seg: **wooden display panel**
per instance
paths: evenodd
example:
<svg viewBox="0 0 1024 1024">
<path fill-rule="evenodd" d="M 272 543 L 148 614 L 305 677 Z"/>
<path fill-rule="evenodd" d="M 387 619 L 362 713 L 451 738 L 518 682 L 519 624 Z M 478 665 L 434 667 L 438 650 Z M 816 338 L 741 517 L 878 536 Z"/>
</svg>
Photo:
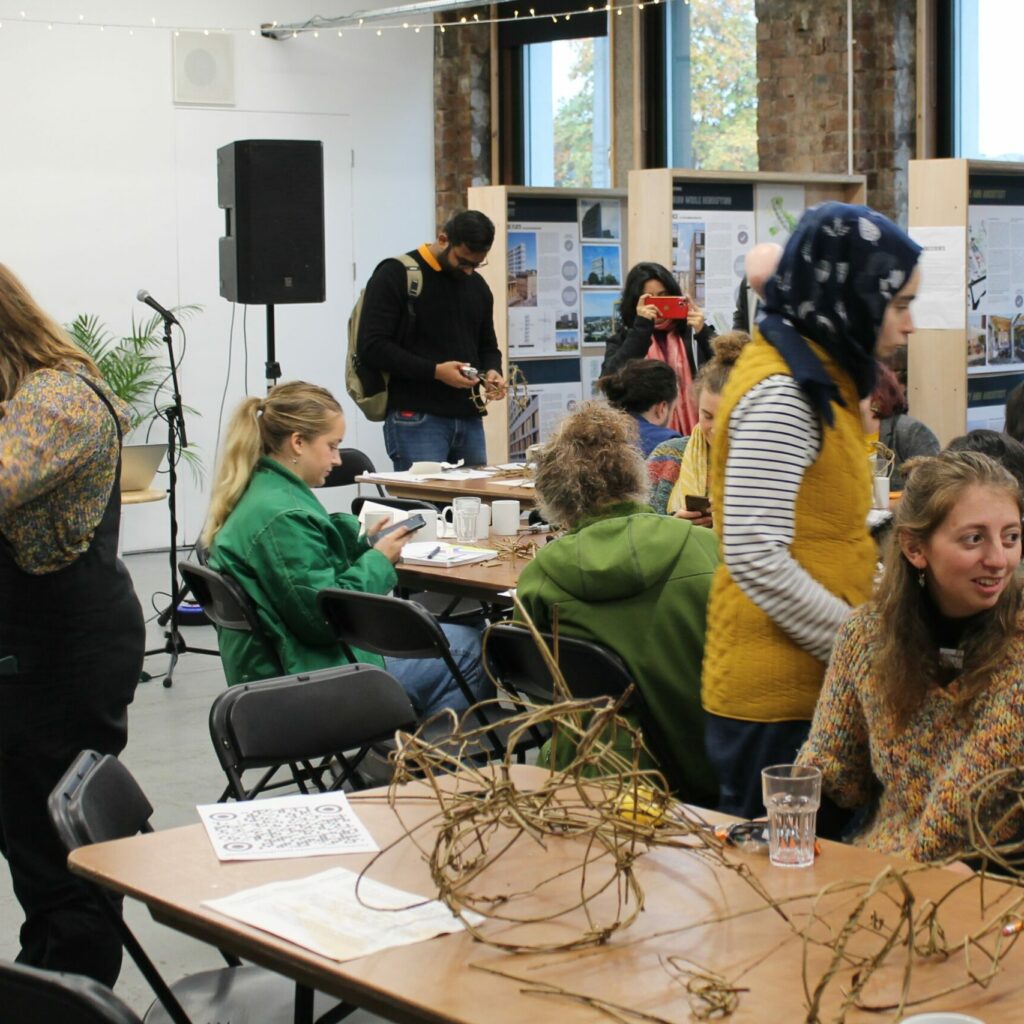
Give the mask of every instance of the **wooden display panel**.
<svg viewBox="0 0 1024 1024">
<path fill-rule="evenodd" d="M 925 323 L 911 336 L 908 360 L 908 396 L 910 413 L 930 426 L 943 445 L 967 430 L 969 395 L 972 380 L 982 390 L 982 382 L 992 381 L 994 391 L 999 389 L 999 380 L 1008 378 L 1013 384 L 1022 372 L 1021 363 L 1008 363 L 1004 369 L 999 366 L 977 375 L 968 374 L 968 351 L 970 272 L 968 268 L 963 304 L 950 326 L 934 327 Z M 1016 163 L 959 159 L 911 160 L 909 167 L 908 227 L 912 235 L 917 228 L 954 228 L 963 232 L 965 269 L 969 267 L 971 195 L 972 182 L 992 177 L 1004 179 L 1009 186 L 1024 189 L 1024 166 Z"/>
<path fill-rule="evenodd" d="M 626 189 L 578 189 L 505 186 L 479 186 L 468 189 L 468 207 L 484 213 L 495 223 L 496 235 L 486 266 L 479 271 L 489 285 L 494 298 L 494 324 L 498 343 L 506 370 L 509 361 L 508 243 L 510 199 L 548 198 L 564 200 L 606 199 L 619 201 L 622 208 L 622 236 L 619 240 L 623 276 L 628 269 L 627 257 L 629 233 L 627 197 Z M 493 463 L 506 462 L 509 458 L 509 419 L 507 402 L 490 403 L 484 422 L 489 460 Z M 581 321 L 580 330 L 582 349 L 583 325 Z M 582 351 L 575 356 L 578 362 L 582 357 Z M 530 360 L 522 360 L 524 370 Z"/>
</svg>

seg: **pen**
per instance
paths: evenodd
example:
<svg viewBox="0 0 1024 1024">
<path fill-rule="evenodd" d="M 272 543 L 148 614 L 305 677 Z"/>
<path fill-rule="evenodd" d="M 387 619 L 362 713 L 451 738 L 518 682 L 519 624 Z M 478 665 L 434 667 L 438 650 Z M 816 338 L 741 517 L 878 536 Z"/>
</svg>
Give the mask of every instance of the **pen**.
<svg viewBox="0 0 1024 1024">
<path fill-rule="evenodd" d="M 435 547 L 431 552 L 427 554 L 426 558 L 431 559 L 435 556 L 441 551 L 440 545 Z"/>
</svg>

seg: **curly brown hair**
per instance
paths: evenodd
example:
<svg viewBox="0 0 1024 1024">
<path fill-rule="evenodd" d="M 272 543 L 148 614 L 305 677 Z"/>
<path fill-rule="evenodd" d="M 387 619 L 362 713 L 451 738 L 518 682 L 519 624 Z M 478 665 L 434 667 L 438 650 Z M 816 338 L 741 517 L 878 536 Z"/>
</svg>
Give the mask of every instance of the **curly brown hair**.
<svg viewBox="0 0 1024 1024">
<path fill-rule="evenodd" d="M 692 385 L 694 398 L 699 401 L 700 396 L 705 390 L 720 396 L 731 371 L 743 349 L 750 341 L 750 335 L 743 331 L 729 331 L 715 338 L 712 343 L 714 356 L 701 367 Z"/>
<path fill-rule="evenodd" d="M 538 456 L 535 475 L 535 485 L 542 512 L 548 522 L 569 528 L 615 503 L 631 501 L 646 501 L 650 495 L 646 463 L 638 447 L 639 435 L 635 420 L 627 414 L 602 403 L 588 402 L 566 417 Z"/>
<path fill-rule="evenodd" d="M 945 451 L 935 456 L 914 458 L 905 463 L 906 486 L 896 510 L 885 563 L 885 570 L 874 602 L 882 627 L 882 640 L 872 669 L 892 718 L 894 733 L 902 730 L 922 702 L 929 687 L 939 684 L 941 676 L 939 654 L 931 634 L 926 591 L 919 583 L 917 570 L 909 563 L 900 546 L 900 536 L 925 541 L 935 533 L 970 486 L 979 486 L 1009 496 L 1024 515 L 1024 501 L 1014 476 L 987 455 L 971 451 Z M 987 685 L 993 670 L 1004 658 L 1018 630 L 1022 604 L 1022 582 L 1014 573 L 993 610 L 963 636 L 963 673 L 958 682 L 958 701 L 964 708 Z"/>
</svg>

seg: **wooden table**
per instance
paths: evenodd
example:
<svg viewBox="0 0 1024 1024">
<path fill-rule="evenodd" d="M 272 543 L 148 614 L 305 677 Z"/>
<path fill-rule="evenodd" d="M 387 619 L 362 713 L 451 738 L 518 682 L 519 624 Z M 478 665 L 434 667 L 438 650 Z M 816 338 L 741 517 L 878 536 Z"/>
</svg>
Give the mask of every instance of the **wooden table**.
<svg viewBox="0 0 1024 1024">
<path fill-rule="evenodd" d="M 692 1021 L 683 988 L 668 976 L 665 957 L 679 957 L 721 974 L 744 990 L 729 1024 L 798 1024 L 807 1018 L 801 969 L 803 945 L 789 925 L 734 872 L 710 866 L 685 851 L 662 849 L 642 855 L 635 864 L 646 906 L 635 923 L 602 945 L 571 953 L 510 955 L 478 943 L 463 932 L 340 964 L 203 907 L 200 902 L 270 882 L 303 877 L 339 866 L 358 871 L 370 858 L 366 855 L 220 864 L 199 824 L 81 848 L 70 855 L 71 871 L 146 903 L 157 921 L 396 1021 L 519 1024 L 525 1020 L 588 1024 L 605 1017 L 577 1000 L 524 992 L 553 984 L 676 1024 Z M 888 866 L 906 867 L 907 862 L 826 841 L 815 865 L 807 869 L 774 869 L 763 854 L 731 852 L 733 863 L 745 865 L 796 922 L 805 920 L 814 895 L 828 884 L 871 879 Z M 912 1011 L 947 1009 L 976 1015 L 987 1024 L 1017 1024 L 1022 1019 L 1020 977 L 1024 956 L 1023 943 L 1012 950 L 987 991 L 974 986 Z M 522 837 L 501 858 L 498 885 L 509 891 L 527 889 L 578 857 L 580 841 L 568 839 L 539 844 Z M 378 861 L 371 876 L 414 893 L 435 895 L 426 866 L 412 844 L 404 840 Z M 353 806 L 382 847 L 402 834 L 393 812 L 378 791 L 352 796 Z M 951 944 L 979 922 L 979 883 L 975 878 L 955 895 L 943 920 Z M 915 966 L 912 993 L 937 992 L 963 978 L 963 953 L 956 952 L 948 959 Z M 963 880 L 951 872 L 934 869 L 908 876 L 919 908 Z M 485 928 L 504 939 L 564 939 L 571 933 L 557 924 L 508 926 L 491 921 Z M 898 951 L 872 984 L 871 997 L 885 1002 L 898 996 L 904 954 Z M 400 805 L 407 827 L 426 819 L 436 808 L 421 785 L 408 788 Z M 534 913 L 550 908 L 554 899 L 574 900 L 580 882 L 568 874 L 535 899 Z M 993 919 L 1021 890 L 987 881 L 985 919 Z M 823 903 L 823 920 L 836 929 L 860 895 L 847 892 Z M 541 769 L 516 765 L 511 776 L 520 786 L 536 785 L 545 776 Z M 807 954 L 812 985 L 826 966 L 826 949 L 811 945 Z M 894 1014 L 850 1010 L 848 1024 L 894 1021 Z M 846 972 L 829 991 L 822 1020 L 833 1022 Z M 895 925 L 894 904 L 878 901 L 879 919 Z M 476 885 L 477 891 L 496 892 L 493 877 Z M 493 975 L 495 969 L 522 981 Z"/>
<path fill-rule="evenodd" d="M 355 477 L 356 484 L 380 484 L 394 497 L 415 498 L 448 505 L 454 497 L 467 496 L 476 496 L 488 502 L 496 500 L 519 500 L 522 508 L 533 508 L 537 501 L 535 489 L 518 486 L 504 486 L 487 478 L 465 479 L 428 479 L 420 480 L 386 479 L 384 475 L 375 474 L 371 476 L 363 475 Z"/>
<path fill-rule="evenodd" d="M 425 590 L 449 594 L 494 605 L 512 606 L 510 598 L 501 596 L 503 592 L 515 588 L 520 574 L 529 561 L 526 557 L 503 559 L 496 564 L 489 562 L 455 566 L 449 568 L 407 564 L 400 561 L 396 566 L 400 586 L 412 590 Z M 523 533 L 518 536 L 535 546 L 545 543 L 550 534 L 537 534 Z M 488 541 L 478 541 L 477 545 L 495 548 L 500 541 L 509 541 L 513 538 L 498 537 L 492 534 Z"/>
</svg>

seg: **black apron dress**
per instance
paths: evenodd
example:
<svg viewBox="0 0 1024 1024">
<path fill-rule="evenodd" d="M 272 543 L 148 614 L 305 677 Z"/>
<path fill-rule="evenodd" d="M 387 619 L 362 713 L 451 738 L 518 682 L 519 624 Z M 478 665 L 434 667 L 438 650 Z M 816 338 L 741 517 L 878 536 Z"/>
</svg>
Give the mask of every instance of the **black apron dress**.
<svg viewBox="0 0 1024 1024">
<path fill-rule="evenodd" d="M 0 657 L 13 656 L 16 662 L 11 674 L 0 674 L 0 849 L 9 861 L 14 890 L 27 918 L 21 928 L 18 961 L 41 968 L 86 974 L 112 987 L 121 962 L 121 941 L 85 885 L 67 871 L 65 854 L 47 814 L 47 796 L 82 749 L 118 755 L 127 743 L 127 709 L 140 677 L 145 643 L 145 621 L 128 572 L 117 556 L 120 515 L 120 424 L 108 400 L 92 382 L 82 377 L 109 410 L 118 432 L 118 463 L 106 508 L 87 550 L 70 565 L 51 573 L 36 575 L 20 570 L 5 539 L 0 534 Z"/>
</svg>

